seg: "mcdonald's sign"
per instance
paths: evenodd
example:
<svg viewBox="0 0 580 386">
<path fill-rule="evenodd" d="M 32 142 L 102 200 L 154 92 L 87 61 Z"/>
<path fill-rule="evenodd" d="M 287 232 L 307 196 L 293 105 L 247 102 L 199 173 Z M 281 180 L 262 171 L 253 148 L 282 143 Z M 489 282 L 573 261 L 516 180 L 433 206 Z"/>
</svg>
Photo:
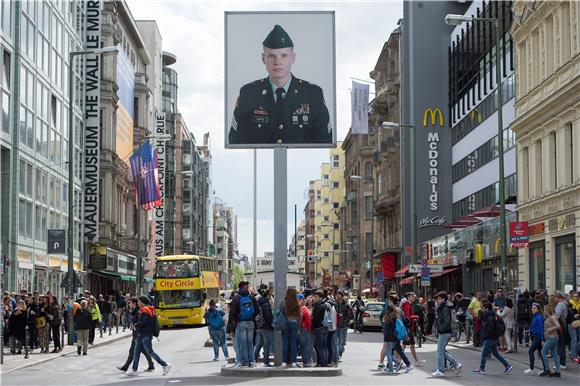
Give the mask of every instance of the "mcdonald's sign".
<svg viewBox="0 0 580 386">
<path fill-rule="evenodd" d="M 425 110 L 423 118 L 423 126 L 427 128 L 427 124 L 429 117 L 431 121 L 431 126 L 435 126 L 435 124 L 437 121 L 437 116 L 439 119 L 439 127 L 443 127 L 444 123 L 443 119 L 443 115 L 440 109 L 438 108 L 433 109 L 429 108 Z"/>
</svg>

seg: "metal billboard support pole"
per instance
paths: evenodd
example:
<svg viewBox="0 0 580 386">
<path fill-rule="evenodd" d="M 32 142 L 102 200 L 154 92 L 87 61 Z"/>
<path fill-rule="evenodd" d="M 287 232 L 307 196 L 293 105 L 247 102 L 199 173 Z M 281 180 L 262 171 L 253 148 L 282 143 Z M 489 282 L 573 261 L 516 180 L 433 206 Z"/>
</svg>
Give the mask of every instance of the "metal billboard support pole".
<svg viewBox="0 0 580 386">
<path fill-rule="evenodd" d="M 275 309 L 279 308 L 281 300 L 284 298 L 287 287 L 287 271 L 288 267 L 287 258 L 287 162 L 287 148 L 279 146 L 274 148 L 274 249 Z M 278 367 L 282 362 L 281 334 L 276 331 L 274 346 L 275 350 L 274 363 Z"/>
<path fill-rule="evenodd" d="M 253 257 L 252 261 L 253 269 L 252 282 L 252 286 L 255 290 L 257 286 L 257 149 L 254 149 L 253 152 Z"/>
</svg>

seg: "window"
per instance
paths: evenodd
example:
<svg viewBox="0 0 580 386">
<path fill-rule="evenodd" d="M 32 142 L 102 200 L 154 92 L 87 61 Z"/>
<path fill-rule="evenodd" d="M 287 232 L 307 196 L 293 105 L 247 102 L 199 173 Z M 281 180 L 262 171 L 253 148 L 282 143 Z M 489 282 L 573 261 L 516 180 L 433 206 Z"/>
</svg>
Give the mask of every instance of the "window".
<svg viewBox="0 0 580 386">
<path fill-rule="evenodd" d="M 337 181 L 333 181 L 332 183 L 332 187 L 335 188 L 339 188 L 339 182 Z"/>
<path fill-rule="evenodd" d="M 370 179 L 373 177 L 373 166 L 371 162 L 369 161 L 367 161 L 365 165 L 365 178 Z"/>
<path fill-rule="evenodd" d="M 340 250 L 340 245 L 338 244 L 334 244 L 333 247 L 334 250 Z"/>
<path fill-rule="evenodd" d="M 352 201 L 350 204 L 351 204 L 351 224 L 354 225 L 358 224 L 358 206 L 356 201 Z"/>
<path fill-rule="evenodd" d="M 371 196 L 365 196 L 365 218 L 366 220 L 370 220 L 372 217 L 374 212 L 373 203 L 373 197 Z"/>
<path fill-rule="evenodd" d="M 553 189 L 556 190 L 558 189 L 558 174 L 557 176 L 558 168 L 557 156 L 556 143 L 557 145 L 556 138 L 556 132 L 551 132 L 549 142 L 550 140 L 550 159 L 551 173 L 553 177 Z"/>
<path fill-rule="evenodd" d="M 522 173 L 522 189 L 523 201 L 526 202 L 529 198 L 529 172 L 530 174 L 529 165 L 529 151 L 528 147 L 524 147 L 522 151 L 522 159 L 523 163 L 522 168 L 523 168 Z"/>
<path fill-rule="evenodd" d="M 333 225 L 333 229 L 338 229 L 340 228 L 340 224 L 338 223 L 334 223 Z"/>
<path fill-rule="evenodd" d="M 535 178 L 534 195 L 536 197 L 542 197 L 542 191 L 543 187 L 542 182 L 542 144 L 541 140 L 537 140 L 534 145 L 534 174 Z"/>
<path fill-rule="evenodd" d="M 11 56 L 9 52 L 3 50 L 2 63 L 2 81 L 1 86 L 2 94 L 1 92 L 2 106 L 2 118 L 1 122 L 2 130 L 7 133 L 10 133 L 10 112 L 11 78 Z M 7 1 L 2 1 L 2 10 L 4 11 L 8 8 L 10 8 L 10 5 L 6 5 Z"/>
<path fill-rule="evenodd" d="M 372 238 L 372 233 L 365 233 L 365 244 L 366 256 L 368 257 L 372 257 L 373 255 L 373 250 L 372 252 L 373 247 Z"/>
<path fill-rule="evenodd" d="M 335 202 L 334 202 L 332 206 L 333 206 L 333 209 L 338 209 L 339 207 L 339 203 Z"/>
<path fill-rule="evenodd" d="M 333 167 L 339 167 L 339 155 L 333 155 L 332 158 Z"/>
</svg>

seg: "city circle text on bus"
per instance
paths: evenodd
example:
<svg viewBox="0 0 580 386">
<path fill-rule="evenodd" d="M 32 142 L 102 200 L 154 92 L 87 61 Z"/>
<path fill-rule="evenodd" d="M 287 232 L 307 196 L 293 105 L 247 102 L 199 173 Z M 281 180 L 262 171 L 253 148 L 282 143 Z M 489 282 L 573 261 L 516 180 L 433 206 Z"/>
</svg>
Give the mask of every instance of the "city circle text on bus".
<svg viewBox="0 0 580 386">
<path fill-rule="evenodd" d="M 195 283 L 193 279 L 177 279 L 173 280 L 158 280 L 157 283 L 157 289 L 189 289 L 193 287 Z"/>
</svg>

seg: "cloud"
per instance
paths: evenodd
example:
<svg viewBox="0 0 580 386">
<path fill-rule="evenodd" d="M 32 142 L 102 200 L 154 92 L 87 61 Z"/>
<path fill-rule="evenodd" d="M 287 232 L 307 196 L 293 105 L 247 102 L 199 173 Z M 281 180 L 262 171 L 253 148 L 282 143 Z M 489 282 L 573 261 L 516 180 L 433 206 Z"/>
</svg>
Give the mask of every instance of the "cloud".
<svg viewBox="0 0 580 386">
<path fill-rule="evenodd" d="M 350 97 L 351 77 L 369 79 L 369 72 L 373 70 L 384 43 L 402 15 L 402 2 L 354 1 L 311 2 L 303 1 L 288 2 L 268 1 L 241 2 L 237 1 L 173 1 L 127 0 L 128 5 L 135 19 L 156 20 L 163 39 L 163 50 L 171 52 L 177 56 L 177 61 L 173 68 L 178 72 L 178 108 L 190 129 L 199 141 L 205 132 L 210 132 L 213 158 L 213 188 L 218 196 L 235 208 L 240 218 L 252 218 L 252 150 L 224 150 L 224 139 L 224 11 L 323 10 L 334 10 L 336 15 L 337 129 L 339 141 L 345 137 L 350 125 Z M 294 203 L 298 206 L 298 222 L 303 216 L 302 211 L 306 202 L 303 192 L 308 186 L 309 181 L 320 177 L 320 164 L 329 160 L 328 149 L 288 150 L 288 223 L 289 242 L 294 229 Z M 272 220 L 273 216 L 273 159 L 271 150 L 258 150 L 258 216 L 261 224 L 270 223 L 269 229 L 259 225 L 259 251 L 273 250 Z M 252 255 L 251 221 L 247 226 L 240 226 L 238 232 L 240 252 Z"/>
</svg>

